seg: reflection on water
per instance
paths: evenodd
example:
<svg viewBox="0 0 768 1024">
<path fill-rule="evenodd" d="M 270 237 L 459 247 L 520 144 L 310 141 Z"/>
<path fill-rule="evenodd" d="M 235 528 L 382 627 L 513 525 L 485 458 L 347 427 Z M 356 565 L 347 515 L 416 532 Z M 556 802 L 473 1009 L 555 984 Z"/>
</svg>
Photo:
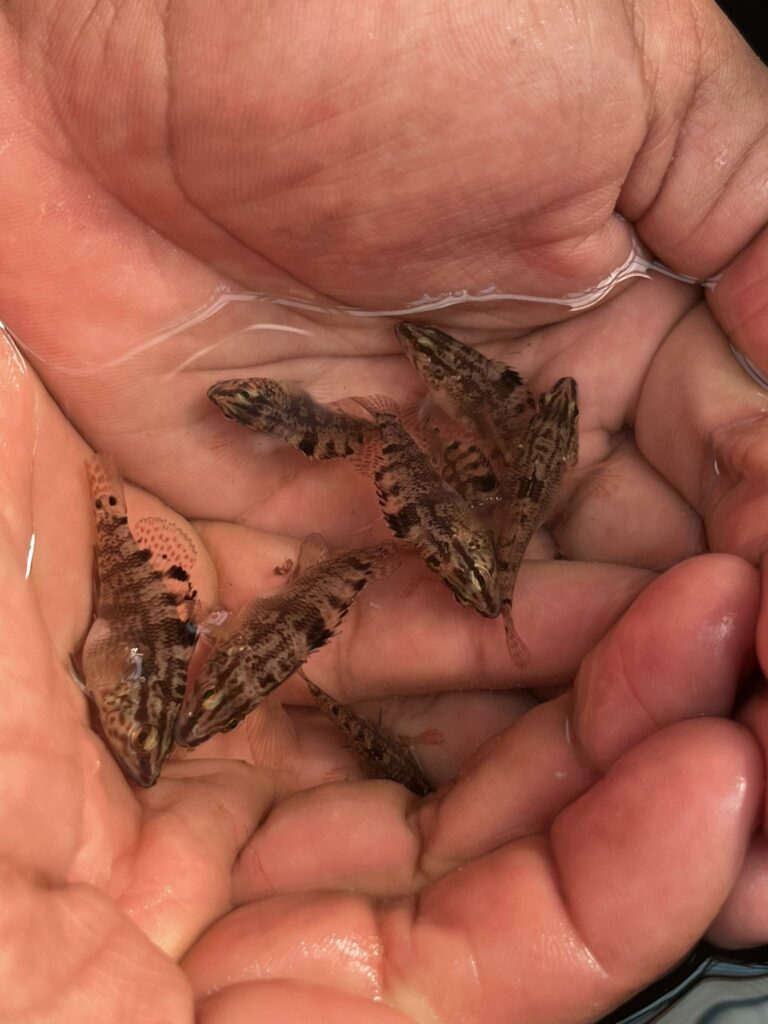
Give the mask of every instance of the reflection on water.
<svg viewBox="0 0 768 1024">
<path fill-rule="evenodd" d="M 682 964 L 627 1003 L 601 1020 L 600 1024 L 650 1024 L 657 1021 L 667 1024 L 764 1024 L 768 1019 L 768 945 L 743 951 L 725 952 L 701 943 Z"/>
</svg>

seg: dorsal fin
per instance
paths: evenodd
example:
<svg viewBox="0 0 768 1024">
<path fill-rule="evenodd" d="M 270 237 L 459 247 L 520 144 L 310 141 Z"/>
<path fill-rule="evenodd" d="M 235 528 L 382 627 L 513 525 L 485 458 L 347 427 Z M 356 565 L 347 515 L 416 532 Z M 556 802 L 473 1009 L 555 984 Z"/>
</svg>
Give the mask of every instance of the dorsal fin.
<svg viewBox="0 0 768 1024">
<path fill-rule="evenodd" d="M 150 563 L 155 571 L 161 574 L 165 586 L 176 597 L 179 604 L 186 602 L 190 604 L 188 618 L 192 615 L 191 604 L 197 596 L 191 582 L 190 575 L 197 559 L 197 550 L 192 540 L 181 528 L 160 517 L 144 517 L 135 524 L 131 531 L 139 548 L 150 551 Z"/>
<path fill-rule="evenodd" d="M 312 533 L 303 538 L 297 555 L 289 576 L 288 583 L 294 581 L 308 569 L 327 559 L 329 554 L 329 545 L 323 536 L 318 533 Z"/>
<path fill-rule="evenodd" d="M 97 519 L 104 517 L 126 516 L 127 512 L 125 500 L 124 484 L 113 455 L 94 453 L 85 462 L 85 468 L 89 483 Z"/>
<path fill-rule="evenodd" d="M 396 401 L 389 396 L 378 394 L 373 394 L 366 396 L 355 396 L 353 401 L 374 418 L 379 414 L 392 415 L 400 417 L 400 408 Z"/>
</svg>

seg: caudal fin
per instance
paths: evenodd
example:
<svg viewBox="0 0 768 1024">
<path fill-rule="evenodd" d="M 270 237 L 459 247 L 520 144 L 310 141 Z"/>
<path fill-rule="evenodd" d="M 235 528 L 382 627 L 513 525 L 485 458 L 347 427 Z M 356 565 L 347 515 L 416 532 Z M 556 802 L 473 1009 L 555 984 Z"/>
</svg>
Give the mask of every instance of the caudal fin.
<svg viewBox="0 0 768 1024">
<path fill-rule="evenodd" d="M 530 660 L 530 651 L 520 637 L 514 625 L 511 612 L 511 602 L 504 601 L 502 605 L 502 616 L 504 623 L 507 647 L 513 661 L 519 669 L 525 668 Z"/>
</svg>

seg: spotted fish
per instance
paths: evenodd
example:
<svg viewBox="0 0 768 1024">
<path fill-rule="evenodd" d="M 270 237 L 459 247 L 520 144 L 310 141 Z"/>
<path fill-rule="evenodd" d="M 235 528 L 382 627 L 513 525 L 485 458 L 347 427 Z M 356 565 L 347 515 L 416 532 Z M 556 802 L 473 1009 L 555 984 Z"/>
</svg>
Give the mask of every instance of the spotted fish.
<svg viewBox="0 0 768 1024">
<path fill-rule="evenodd" d="M 304 672 L 300 671 L 318 707 L 339 729 L 348 740 L 349 745 L 370 777 L 398 782 L 416 795 L 425 796 L 435 791 L 435 787 L 427 778 L 409 748 L 399 738 L 352 711 L 348 706 L 333 698 L 309 679 Z"/>
<path fill-rule="evenodd" d="M 304 391 L 286 386 L 269 378 L 249 378 L 220 381 L 208 389 L 208 397 L 221 411 L 223 415 L 255 431 L 262 432 L 287 442 L 307 457 L 316 460 L 324 460 L 347 457 L 360 448 L 371 432 L 371 424 L 363 417 L 356 417 L 342 410 L 343 402 L 329 405 L 320 404 Z"/>
<path fill-rule="evenodd" d="M 357 400 L 373 417 L 380 430 L 380 436 L 368 443 L 356 460 L 359 468 L 372 472 L 381 510 L 389 527 L 396 537 L 406 540 L 414 546 L 431 570 L 443 579 L 460 603 L 474 608 L 486 617 L 496 617 L 500 610 L 496 558 L 492 534 L 487 525 L 454 488 L 446 482 L 401 423 L 395 403 L 381 395 Z"/>
<path fill-rule="evenodd" d="M 153 786 L 172 747 L 175 721 L 185 689 L 188 662 L 194 642 L 193 612 L 195 593 L 190 584 L 188 570 L 196 556 L 191 540 L 173 525 L 154 518 L 138 522 L 135 537 L 129 528 L 123 483 L 111 458 L 96 454 L 85 462 L 91 492 L 96 534 L 95 553 L 95 619 L 87 635 L 79 659 L 84 688 L 93 702 L 103 734 L 120 766 L 139 786 Z"/>
<path fill-rule="evenodd" d="M 433 400 L 446 412 L 465 425 L 473 428 L 489 447 L 488 454 L 494 466 L 513 464 L 516 458 L 516 450 L 528 423 L 536 410 L 536 401 L 518 372 L 502 363 L 489 359 L 476 350 L 435 327 L 406 321 L 395 326 L 395 333 L 406 355 L 425 383 Z"/>
<path fill-rule="evenodd" d="M 255 598 L 245 605 L 214 641 L 210 654 L 197 679 L 188 689 L 177 721 L 176 740 L 182 746 L 195 746 L 217 733 L 233 728 L 306 661 L 312 652 L 326 644 L 337 632 L 354 600 L 368 583 L 382 571 L 380 562 L 394 550 L 391 542 L 326 558 L 327 550 L 318 535 L 312 535 L 303 542 L 293 573 L 285 587 L 273 595 Z"/>
<path fill-rule="evenodd" d="M 559 379 L 551 390 L 542 394 L 538 400 L 538 410 L 531 419 L 521 444 L 518 461 L 513 471 L 501 483 L 501 509 L 498 524 L 497 544 L 502 612 L 509 651 L 516 663 L 522 667 L 528 662 L 529 651 L 515 630 L 512 615 L 512 599 L 518 572 L 528 545 L 534 533 L 546 519 L 567 469 L 575 465 L 578 459 L 578 415 L 577 385 L 572 377 Z"/>
</svg>

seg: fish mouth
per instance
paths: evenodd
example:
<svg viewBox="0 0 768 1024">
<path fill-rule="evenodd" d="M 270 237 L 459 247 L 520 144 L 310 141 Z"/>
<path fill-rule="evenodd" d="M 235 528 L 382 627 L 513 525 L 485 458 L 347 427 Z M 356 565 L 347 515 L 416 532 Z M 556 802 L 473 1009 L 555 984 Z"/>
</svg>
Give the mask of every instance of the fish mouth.
<svg viewBox="0 0 768 1024">
<path fill-rule="evenodd" d="M 228 418 L 235 418 L 235 413 L 239 404 L 237 393 L 231 388 L 227 386 L 228 382 L 221 382 L 210 387 L 207 392 L 207 396 L 212 403 L 216 405 L 223 415 Z"/>
<path fill-rule="evenodd" d="M 414 322 L 406 321 L 402 321 L 395 325 L 395 333 L 399 340 L 411 342 L 415 341 L 421 332 L 420 326 Z"/>
<path fill-rule="evenodd" d="M 178 745 L 187 748 L 193 748 L 204 742 L 208 737 L 207 735 L 201 736 L 196 736 L 195 732 L 198 724 L 198 720 L 194 713 L 190 711 L 183 715 L 180 713 L 176 722 L 174 735 L 175 741 Z"/>
<path fill-rule="evenodd" d="M 492 619 L 497 617 L 500 613 L 501 609 L 501 598 L 476 592 L 470 594 L 454 592 L 457 601 L 465 607 L 469 607 L 476 611 L 484 617 Z"/>
<path fill-rule="evenodd" d="M 134 783 L 143 788 L 150 788 L 155 785 L 158 780 L 163 761 L 164 759 L 157 758 L 151 759 L 142 759 L 137 763 L 129 763 L 120 757 L 119 762 L 125 775 Z"/>
</svg>

